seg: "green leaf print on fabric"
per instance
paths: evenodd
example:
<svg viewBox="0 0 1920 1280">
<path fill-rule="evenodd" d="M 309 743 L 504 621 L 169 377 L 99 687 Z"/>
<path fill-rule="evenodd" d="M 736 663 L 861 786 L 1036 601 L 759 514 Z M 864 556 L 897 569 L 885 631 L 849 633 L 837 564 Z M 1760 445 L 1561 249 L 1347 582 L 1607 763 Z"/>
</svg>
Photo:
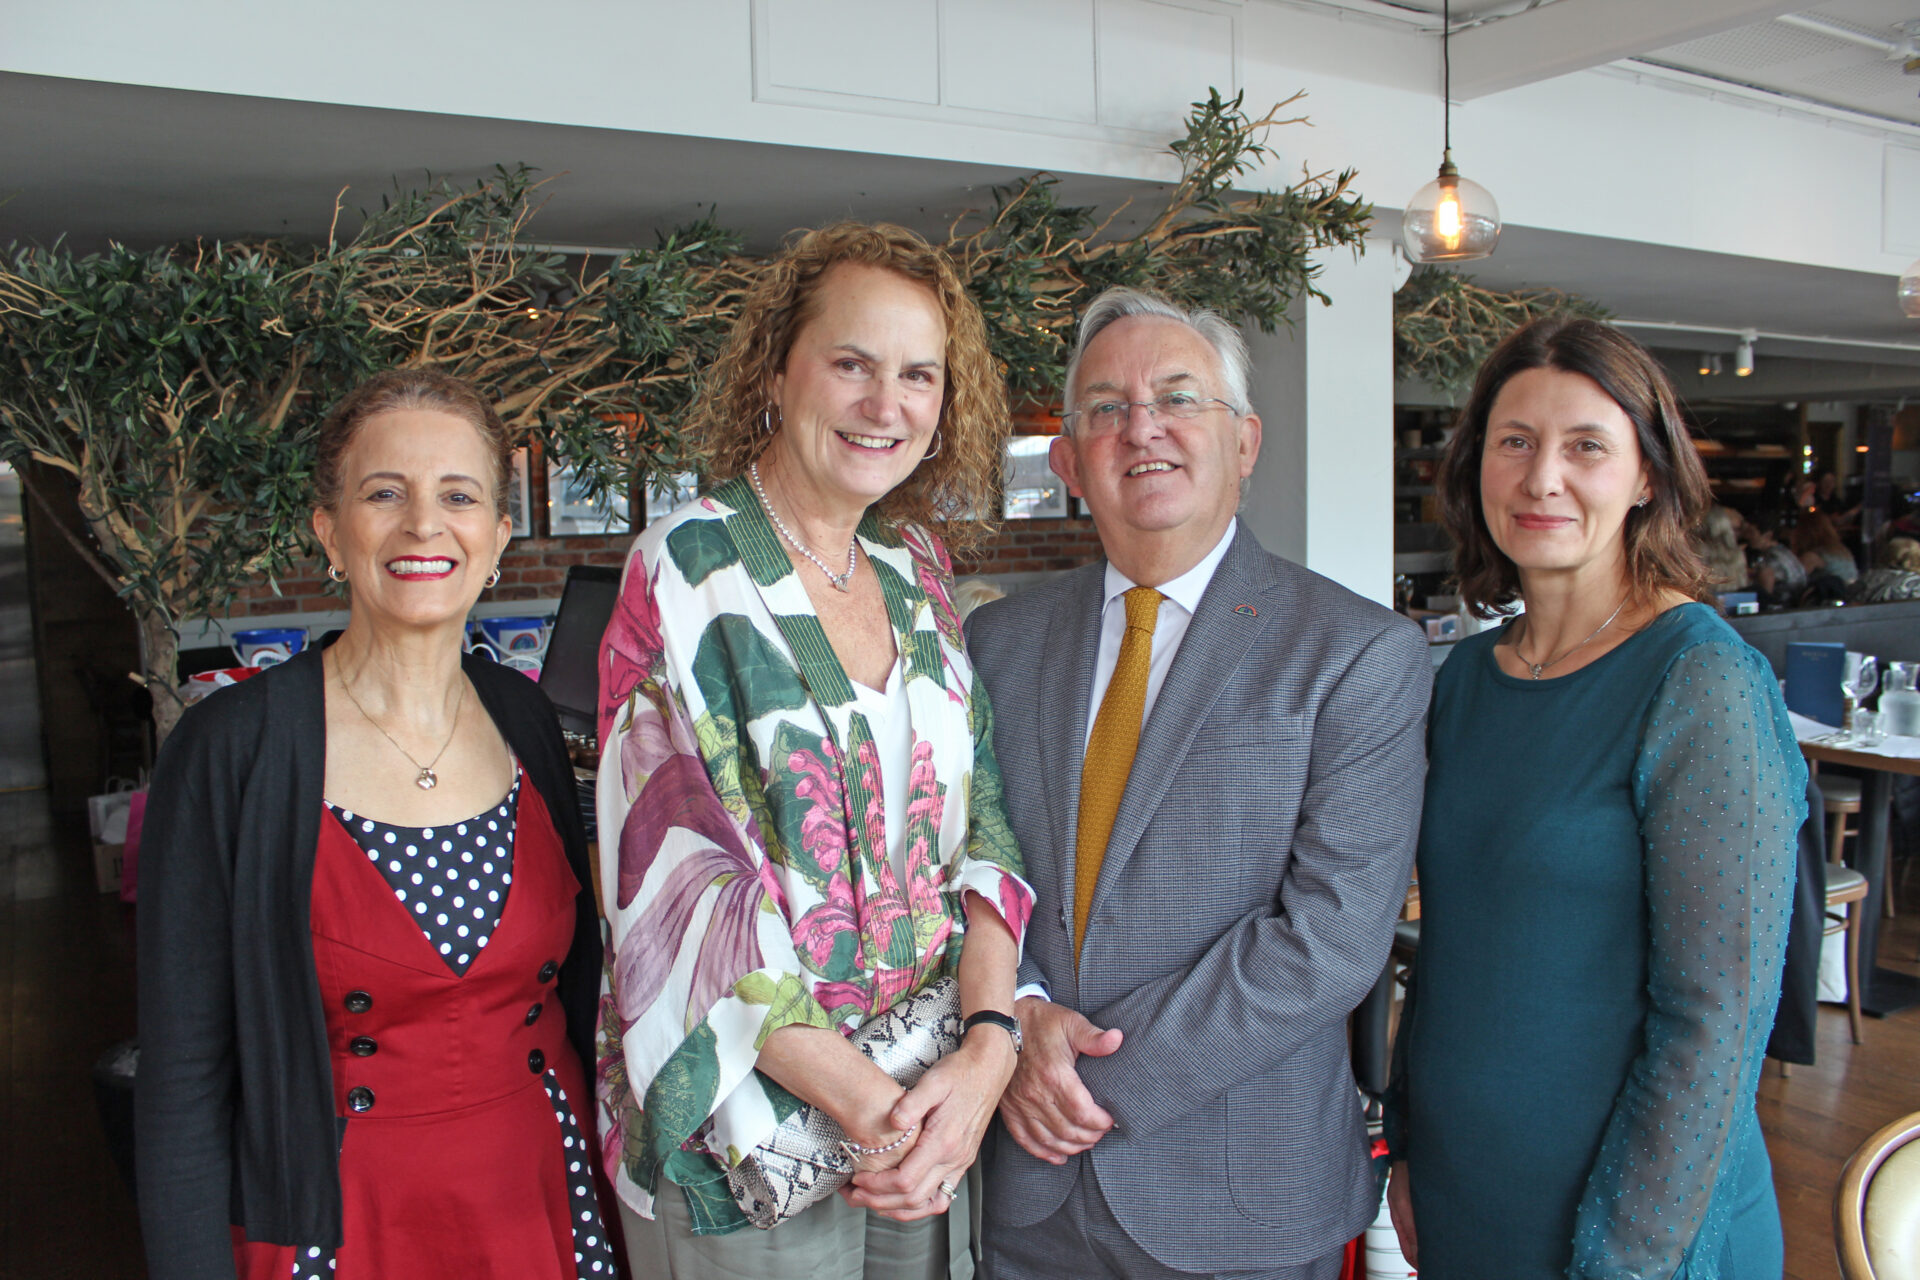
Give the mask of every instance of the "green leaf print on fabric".
<svg viewBox="0 0 1920 1280">
<path fill-rule="evenodd" d="M 650 1150 L 655 1160 L 664 1163 L 705 1121 L 714 1109 L 719 1072 L 716 1034 L 706 1022 L 698 1023 L 664 1064 L 648 1086 L 643 1106 Z"/>
<path fill-rule="evenodd" d="M 777 982 L 764 973 L 745 975 L 734 987 L 735 995 L 747 1004 L 768 1007 L 768 1012 L 755 1041 L 756 1052 L 762 1048 L 771 1033 L 787 1026 L 800 1025 L 828 1028 L 832 1024 L 799 975 L 788 973 L 780 974 Z"/>
<path fill-rule="evenodd" d="M 833 876 L 844 868 L 847 848 L 838 752 L 829 740 L 785 720 L 776 727 L 766 772 L 765 793 L 777 816 L 775 823 L 761 827 L 785 850 L 786 864 L 796 867 L 817 890 L 824 891 Z"/>
<path fill-rule="evenodd" d="M 804 1101 L 762 1073 L 760 1080 L 770 1106 L 782 1124 L 795 1112 L 805 1105 Z"/>
<path fill-rule="evenodd" d="M 667 550 L 676 568 L 689 585 L 698 586 L 709 576 L 738 562 L 739 556 L 721 521 L 706 519 L 688 519 L 670 532 L 666 540 Z"/>
<path fill-rule="evenodd" d="M 1006 817 L 1003 784 L 992 749 L 993 733 L 992 712 L 986 689 L 976 675 L 970 705 L 970 720 L 976 745 L 974 767 L 964 778 L 969 824 L 966 857 L 984 861 L 1016 875 L 1024 876 L 1024 866 L 1017 840 Z"/>
<path fill-rule="evenodd" d="M 725 809 L 738 821 L 745 823 L 752 814 L 742 786 L 739 765 L 739 744 L 737 727 L 731 718 L 703 713 L 695 723 L 694 729 L 700 757 L 715 792 Z"/>
<path fill-rule="evenodd" d="M 694 676 L 710 714 L 744 724 L 776 711 L 800 709 L 807 704 L 807 691 L 794 667 L 746 616 L 730 613 L 717 616 L 702 634 L 693 662 Z"/>
<path fill-rule="evenodd" d="M 893 566 L 882 559 L 873 558 L 871 562 L 881 589 L 890 622 L 897 633 L 908 633 L 912 627 L 913 617 L 921 596 L 917 586 L 911 584 Z"/>
</svg>

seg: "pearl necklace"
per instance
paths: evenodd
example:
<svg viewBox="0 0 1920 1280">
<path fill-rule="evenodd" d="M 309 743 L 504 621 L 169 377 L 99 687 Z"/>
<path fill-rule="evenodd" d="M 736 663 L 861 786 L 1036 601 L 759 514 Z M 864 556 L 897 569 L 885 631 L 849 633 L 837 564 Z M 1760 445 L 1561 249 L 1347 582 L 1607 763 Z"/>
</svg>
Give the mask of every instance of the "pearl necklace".
<svg viewBox="0 0 1920 1280">
<path fill-rule="evenodd" d="M 756 461 L 749 466 L 749 477 L 760 502 L 777 531 L 788 544 L 817 566 L 835 588 L 844 593 L 850 591 L 851 580 L 857 568 L 858 537 L 850 540 L 847 570 L 836 575 L 827 564 L 787 528 L 770 501 L 762 485 Z"/>
</svg>

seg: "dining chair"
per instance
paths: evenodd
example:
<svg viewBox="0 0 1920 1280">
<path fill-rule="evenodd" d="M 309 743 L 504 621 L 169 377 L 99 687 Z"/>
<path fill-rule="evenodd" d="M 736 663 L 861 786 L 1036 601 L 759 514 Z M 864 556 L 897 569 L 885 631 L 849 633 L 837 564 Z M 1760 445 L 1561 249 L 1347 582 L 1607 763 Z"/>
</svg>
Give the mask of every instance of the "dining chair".
<svg viewBox="0 0 1920 1280">
<path fill-rule="evenodd" d="M 1873 1134 L 1857 1149 L 1844 1166 L 1834 1201 L 1835 1244 L 1843 1280 L 1913 1280 L 1920 1275 L 1920 1140 L 1920 1111 L 1899 1118 Z"/>
<path fill-rule="evenodd" d="M 1847 1007 L 1852 1043 L 1861 1044 L 1860 968 L 1859 959 L 1860 932 L 1858 916 L 1860 903 L 1867 897 L 1868 883 L 1859 871 L 1832 862 L 1827 869 L 1826 902 L 1826 922 L 1822 936 L 1845 935 L 1845 970 L 1847 990 Z"/>
</svg>

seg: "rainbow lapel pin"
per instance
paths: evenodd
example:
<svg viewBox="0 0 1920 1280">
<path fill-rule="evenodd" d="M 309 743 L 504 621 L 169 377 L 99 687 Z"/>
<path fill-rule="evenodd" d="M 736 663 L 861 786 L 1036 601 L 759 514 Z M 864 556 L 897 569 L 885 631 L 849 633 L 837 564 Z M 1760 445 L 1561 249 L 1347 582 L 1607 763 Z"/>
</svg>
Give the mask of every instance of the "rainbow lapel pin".
<svg viewBox="0 0 1920 1280">
<path fill-rule="evenodd" d="M 1248 604 L 1243 603 L 1235 605 L 1232 611 L 1236 614 L 1250 617 L 1258 617 L 1257 609 Z"/>
</svg>

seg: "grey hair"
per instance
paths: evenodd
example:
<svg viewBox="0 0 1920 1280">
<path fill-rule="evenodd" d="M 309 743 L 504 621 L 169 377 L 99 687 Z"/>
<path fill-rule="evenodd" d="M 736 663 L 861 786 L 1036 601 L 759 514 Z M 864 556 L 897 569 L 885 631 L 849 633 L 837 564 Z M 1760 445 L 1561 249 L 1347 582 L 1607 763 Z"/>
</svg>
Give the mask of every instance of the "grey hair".
<svg viewBox="0 0 1920 1280">
<path fill-rule="evenodd" d="M 1250 358 L 1245 339 L 1236 327 L 1213 310 L 1184 308 L 1162 295 L 1118 285 L 1099 294 L 1083 313 L 1075 346 L 1066 372 L 1066 394 L 1071 398 L 1077 381 L 1081 362 L 1090 343 L 1105 328 L 1122 319 L 1143 316 L 1162 318 L 1184 325 L 1204 340 L 1216 354 L 1223 395 L 1239 416 L 1250 413 Z"/>
</svg>

